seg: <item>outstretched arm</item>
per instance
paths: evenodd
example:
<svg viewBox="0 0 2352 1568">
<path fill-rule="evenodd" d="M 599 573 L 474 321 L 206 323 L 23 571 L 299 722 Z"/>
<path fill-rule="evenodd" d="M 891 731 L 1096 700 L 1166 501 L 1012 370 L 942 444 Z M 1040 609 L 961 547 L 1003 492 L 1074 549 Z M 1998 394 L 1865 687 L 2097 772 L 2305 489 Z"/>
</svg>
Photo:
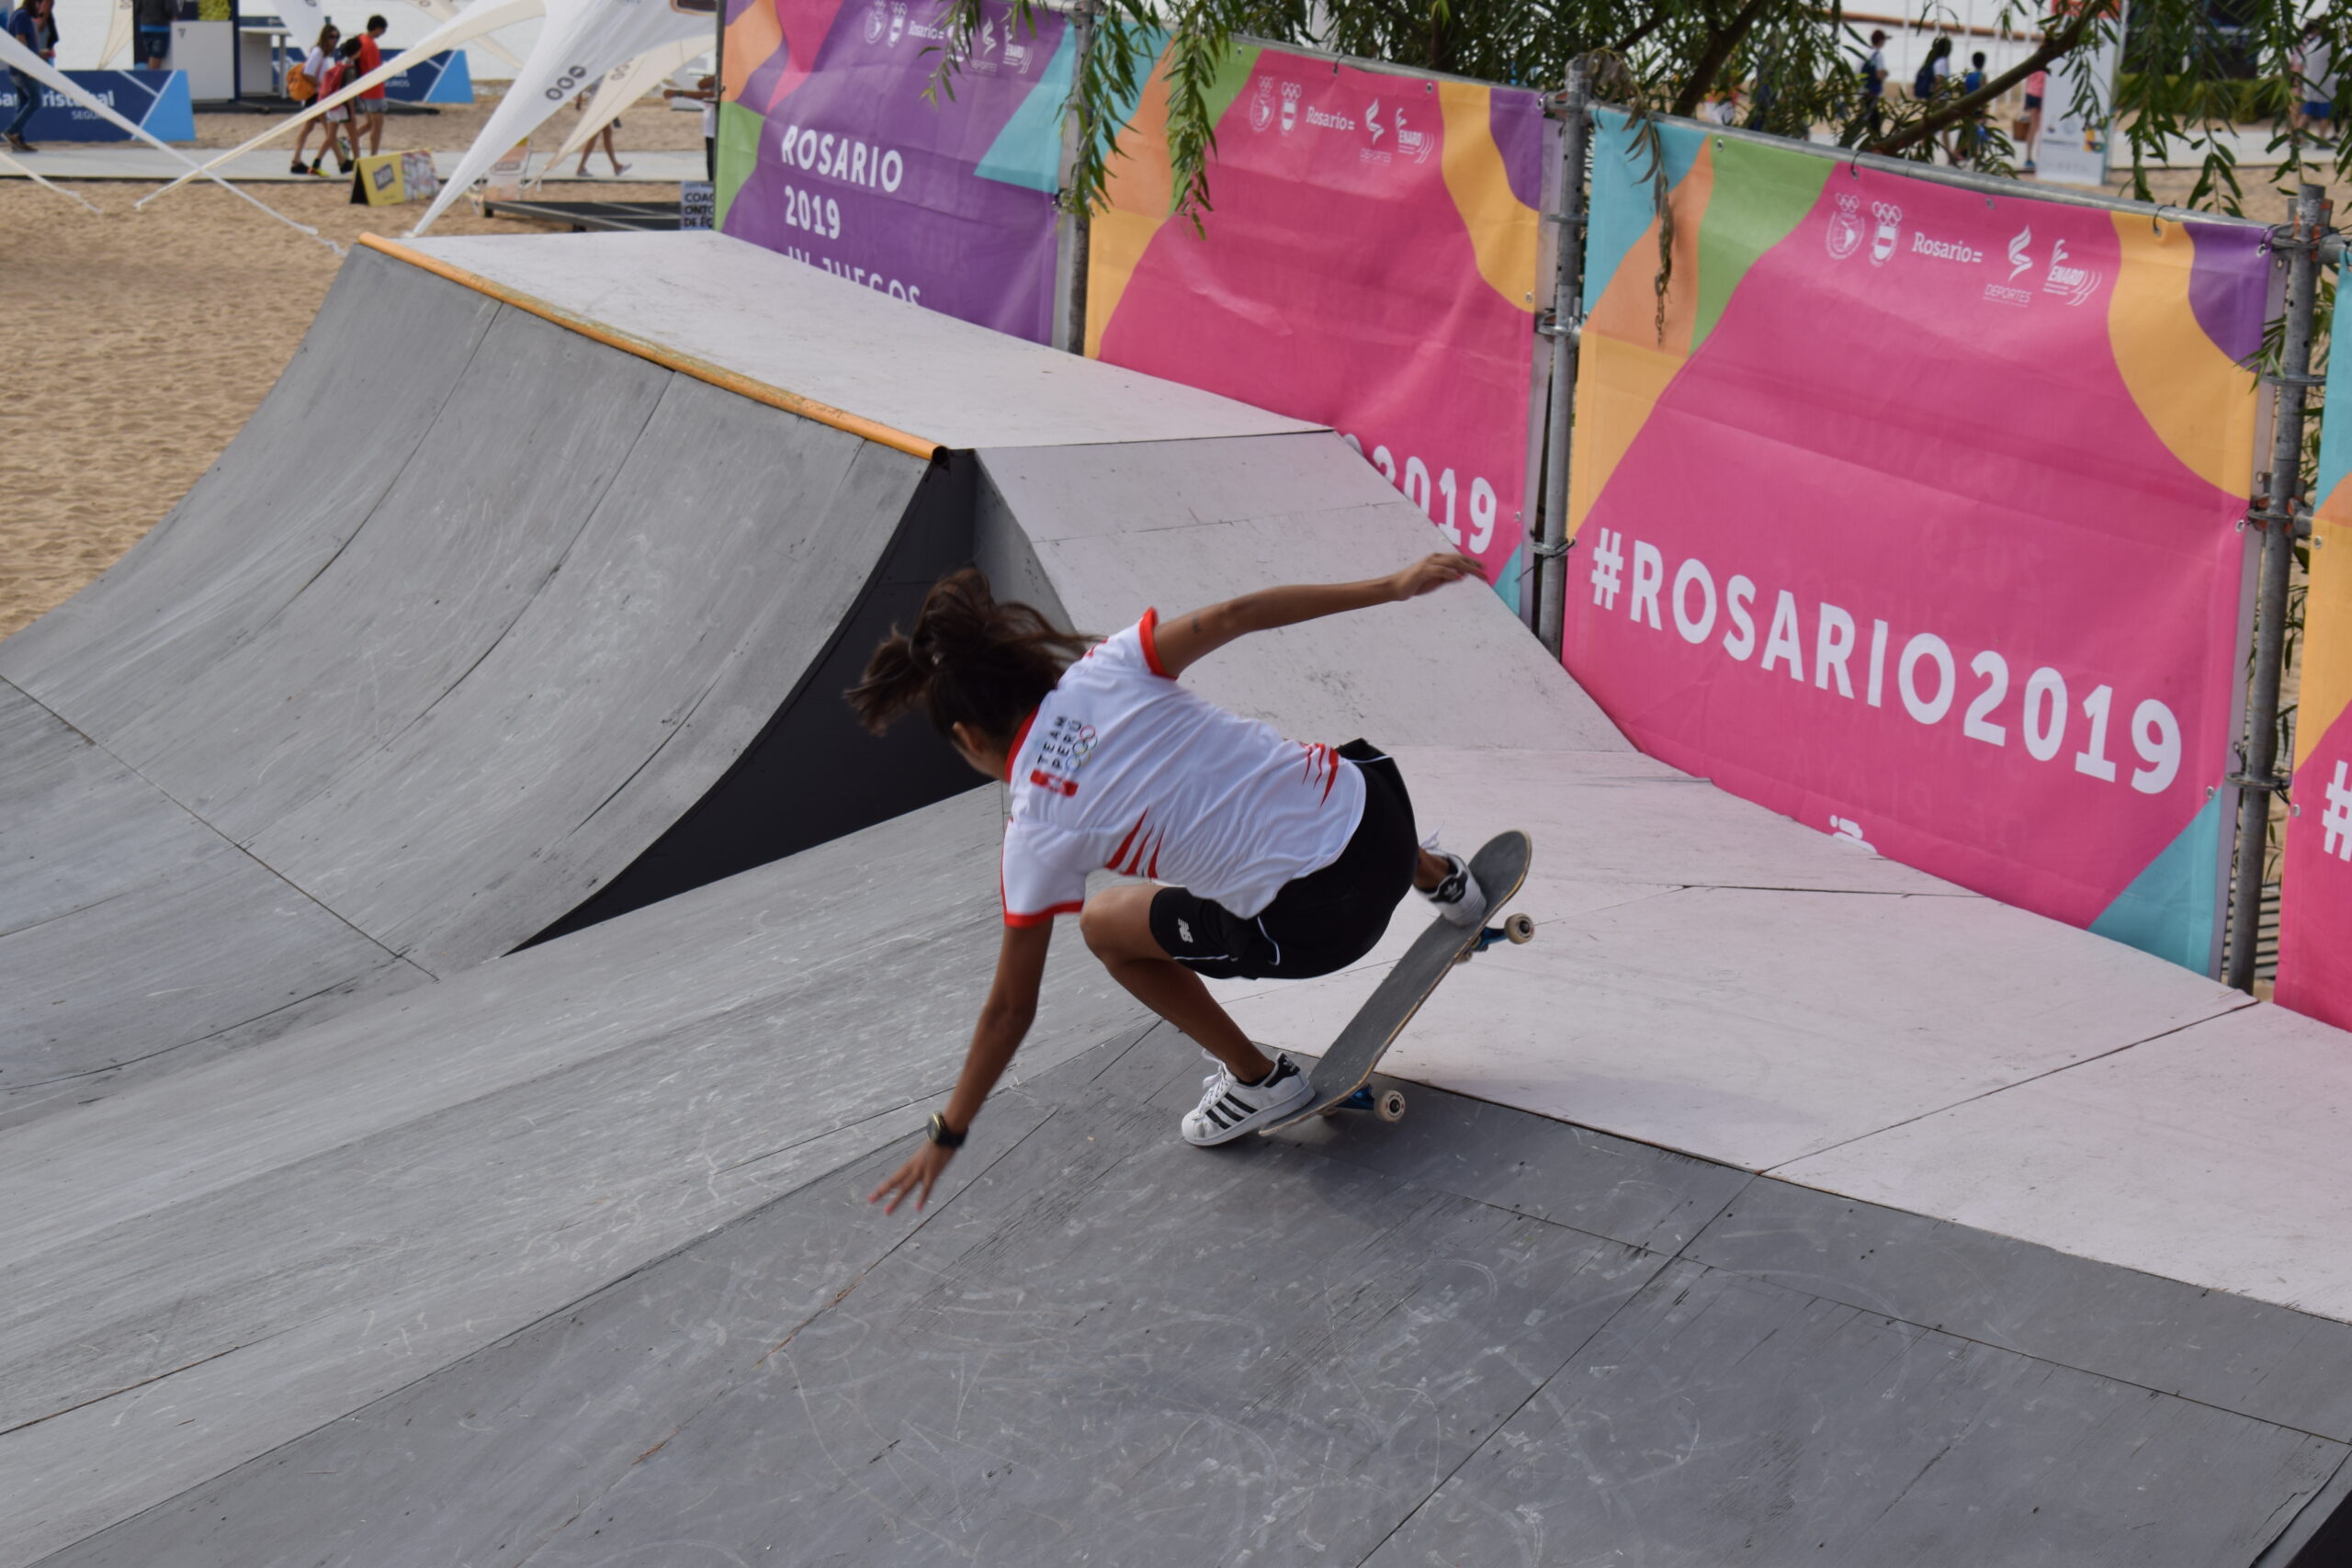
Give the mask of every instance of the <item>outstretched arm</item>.
<svg viewBox="0 0 2352 1568">
<path fill-rule="evenodd" d="M 1480 577 L 1477 562 L 1461 554 L 1442 551 L 1387 576 L 1347 583 L 1287 585 L 1263 589 L 1159 622 L 1153 640 L 1160 669 L 1171 678 L 1209 653 L 1241 636 L 1379 604 L 1409 599 L 1465 577 Z"/>
<path fill-rule="evenodd" d="M 1044 967 L 1052 934 L 1051 922 L 1005 928 L 995 977 L 978 1020 L 957 1085 L 942 1115 L 951 1131 L 967 1133 L 991 1089 L 1007 1066 L 1034 1020 Z M 888 1200 L 886 1213 L 894 1213 L 905 1197 L 913 1196 L 920 1211 L 955 1152 L 926 1139 L 913 1155 L 872 1194 L 870 1201 Z"/>
</svg>

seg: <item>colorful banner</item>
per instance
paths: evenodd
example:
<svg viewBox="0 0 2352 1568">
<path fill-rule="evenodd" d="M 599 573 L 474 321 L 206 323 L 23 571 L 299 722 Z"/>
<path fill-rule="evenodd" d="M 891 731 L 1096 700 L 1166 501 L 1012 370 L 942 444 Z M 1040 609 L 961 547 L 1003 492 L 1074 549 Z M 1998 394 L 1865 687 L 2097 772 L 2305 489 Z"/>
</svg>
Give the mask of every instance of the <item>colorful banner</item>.
<svg viewBox="0 0 2352 1568">
<path fill-rule="evenodd" d="M 2274 997 L 2279 1004 L 2342 1027 L 2352 1028 L 2352 718 L 2346 716 L 2352 705 L 2352 392 L 2339 405 L 2332 398 L 2323 419 L 2305 611 L 2301 683 L 2295 703 L 2291 809 L 2284 840 L 2278 952 Z M 2344 280 L 2339 278 L 2332 344 L 2350 344 Z"/>
<path fill-rule="evenodd" d="M 63 74 L 117 113 L 164 141 L 192 141 L 196 138 L 186 73 L 139 71 L 69 71 Z M 41 101 L 24 134 L 36 144 L 45 141 L 117 141 L 131 140 L 130 133 L 59 92 L 45 87 L 39 90 Z M 0 118 L 13 118 L 18 106 L 14 74 L 0 71 Z"/>
<path fill-rule="evenodd" d="M 1537 93 L 1366 69 L 1269 48 L 1240 47 L 1209 88 L 1217 136 L 1203 230 L 1172 217 L 1165 62 L 1153 73 L 1113 163 L 1112 206 L 1091 221 L 1087 333 L 1089 355 L 1337 428 L 1486 570 L 1499 592 L 1515 602 L 1529 502 L 1530 414 L 1536 390 L 1539 221 L 1547 138 Z"/>
<path fill-rule="evenodd" d="M 1012 22 L 1009 6 L 992 2 L 959 72 L 933 102 L 925 100 L 944 41 L 941 0 L 729 0 L 718 174 L 721 230 L 876 289 L 1035 342 L 1050 342 L 1063 106 L 1069 89 L 1075 39 L 1060 15 L 1038 8 L 1035 28 Z"/>
<path fill-rule="evenodd" d="M 1985 894 L 2104 933 L 2201 972 L 2212 968 L 2229 806 L 2247 503 L 2256 418 L 2256 379 L 2240 363 L 2257 350 L 2270 288 L 2263 229 L 2171 220 L 1958 187 L 1671 123 L 1648 145 L 1611 114 L 1597 136 L 1571 497 L 1566 664 L 1643 750 L 1772 808 Z M 1661 301 L 1652 152 L 1672 186 L 1671 282 Z"/>
</svg>

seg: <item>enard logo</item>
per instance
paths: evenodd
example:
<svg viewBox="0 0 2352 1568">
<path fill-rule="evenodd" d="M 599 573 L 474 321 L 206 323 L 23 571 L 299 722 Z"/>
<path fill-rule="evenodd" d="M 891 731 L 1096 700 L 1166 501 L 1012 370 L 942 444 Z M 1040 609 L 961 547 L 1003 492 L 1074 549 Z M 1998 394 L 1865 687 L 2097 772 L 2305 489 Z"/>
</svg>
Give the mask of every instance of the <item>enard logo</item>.
<svg viewBox="0 0 2352 1568">
<path fill-rule="evenodd" d="M 1275 112 L 1274 90 L 1276 85 L 1272 78 L 1261 78 L 1251 102 L 1250 112 L 1250 121 L 1253 130 L 1262 132 L 1272 124 Z"/>
<path fill-rule="evenodd" d="M 1426 162 L 1433 146 L 1432 140 L 1428 132 L 1408 129 L 1405 109 L 1400 105 L 1393 117 L 1398 149 L 1418 163 Z"/>
<path fill-rule="evenodd" d="M 2007 254 L 2010 265 L 2009 280 L 2013 282 L 2018 276 L 2034 265 L 2034 260 L 2027 248 L 2031 240 L 2032 232 L 2029 225 L 2009 242 Z"/>
<path fill-rule="evenodd" d="M 2053 242 L 2052 260 L 2043 286 L 2044 292 L 2063 297 L 2070 306 L 2079 307 L 2095 293 L 2102 280 L 2102 274 L 2098 270 L 2066 265 L 2067 253 L 2064 240 Z"/>
<path fill-rule="evenodd" d="M 1836 197 L 1836 209 L 1825 234 L 1826 249 L 1832 259 L 1841 261 L 1851 255 L 1859 246 L 1862 231 L 1859 216 L 1860 197 L 1850 194 L 1841 194 Z"/>
<path fill-rule="evenodd" d="M 1897 249 L 1902 209 L 1886 202 L 1872 202 L 1871 210 L 1877 223 L 1872 235 L 1870 257 L 1872 266 L 1883 266 Z"/>
</svg>

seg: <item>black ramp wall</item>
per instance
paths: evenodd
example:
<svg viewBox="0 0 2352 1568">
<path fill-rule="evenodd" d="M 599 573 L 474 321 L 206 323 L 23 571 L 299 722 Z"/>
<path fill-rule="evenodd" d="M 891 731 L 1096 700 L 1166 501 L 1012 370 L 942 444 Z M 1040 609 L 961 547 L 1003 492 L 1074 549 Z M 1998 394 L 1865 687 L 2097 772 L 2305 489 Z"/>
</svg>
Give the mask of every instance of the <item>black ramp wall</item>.
<svg viewBox="0 0 2352 1568">
<path fill-rule="evenodd" d="M 815 676 L 871 592 L 904 614 L 904 577 L 968 553 L 968 483 L 925 458 L 718 388 L 380 254 L 354 254 L 288 373 L 222 459 L 143 542 L 84 593 L 0 647 L 0 1121 L 19 1119 L 497 956 L 596 897 L 768 736 L 790 742 L 793 697 L 840 706 Z M 804 761 L 825 774 L 824 810 L 775 802 L 775 819 L 860 825 L 967 785 L 950 754 L 911 734 L 894 749 L 775 746 L 759 777 L 771 786 Z M 744 829 L 761 805 L 741 788 L 693 856 L 671 858 L 705 881 L 808 841 Z"/>
</svg>

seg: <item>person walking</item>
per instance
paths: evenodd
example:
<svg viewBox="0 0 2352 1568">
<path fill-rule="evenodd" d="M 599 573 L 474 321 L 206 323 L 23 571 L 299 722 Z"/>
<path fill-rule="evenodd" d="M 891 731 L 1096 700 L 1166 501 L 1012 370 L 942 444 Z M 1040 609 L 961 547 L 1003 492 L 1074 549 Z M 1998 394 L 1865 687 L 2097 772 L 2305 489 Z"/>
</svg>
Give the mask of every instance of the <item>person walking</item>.
<svg viewBox="0 0 2352 1568">
<path fill-rule="evenodd" d="M 7 30 L 18 42 L 52 66 L 59 36 L 53 18 L 53 0 L 25 0 L 7 17 Z M 11 78 L 17 99 L 17 111 L 6 130 L 5 138 L 10 150 L 28 154 L 37 152 L 22 133 L 41 103 L 41 84 L 30 73 L 11 70 Z"/>
<path fill-rule="evenodd" d="M 335 153 L 340 168 L 346 172 L 350 166 L 340 145 L 335 124 L 330 117 L 337 111 L 328 111 L 330 116 L 306 120 L 300 129 L 292 158 L 291 173 L 322 175 L 322 165 L 329 151 Z M 308 85 L 303 92 L 295 95 L 289 79 L 289 94 L 300 102 L 308 102 L 334 91 L 326 85 L 334 71 L 342 39 L 338 29 L 331 21 L 322 26 L 313 46 L 298 70 Z M 314 128 L 322 132 L 321 151 L 307 165 L 302 155 Z"/>
<path fill-rule="evenodd" d="M 1883 94 L 1890 72 L 1883 50 L 1889 35 L 1883 29 L 1874 29 L 1870 36 L 1870 50 L 1862 64 L 1861 82 L 1864 124 L 1870 140 L 1876 141 L 1883 133 Z"/>
<path fill-rule="evenodd" d="M 621 126 L 621 117 L 616 115 L 601 129 L 598 134 L 582 146 L 576 173 L 578 177 L 585 177 L 591 155 L 600 141 L 615 177 L 622 175 L 628 167 L 618 160 L 615 146 L 614 134 Z M 583 92 L 573 98 L 575 113 L 585 111 L 590 95 Z"/>
<path fill-rule="evenodd" d="M 2024 157 L 2018 172 L 2024 175 L 2037 174 L 2036 151 L 2043 119 L 2043 104 L 2047 83 L 2047 72 L 2036 72 L 2029 75 L 2024 85 L 2024 110 L 2018 126 L 2018 141 Z"/>
<path fill-rule="evenodd" d="M 2336 74 L 2324 25 L 2315 20 L 2308 24 L 2292 52 L 2290 66 L 2294 79 L 2290 106 L 2290 119 L 2297 130 L 2316 135 L 2333 129 L 2335 115 Z"/>
<path fill-rule="evenodd" d="M 383 85 L 379 82 L 352 101 L 350 129 L 354 162 L 360 156 L 360 141 L 363 132 L 367 136 L 368 154 L 380 152 L 387 97 Z M 365 32 L 354 40 L 358 46 L 354 76 L 364 75 L 379 68 L 383 62 L 379 40 L 389 26 L 385 17 L 379 14 L 368 17 Z"/>
<path fill-rule="evenodd" d="M 1335 747 L 1284 739 L 1269 725 L 1220 708 L 1179 683 L 1190 666 L 1243 636 L 1418 597 L 1454 582 L 1480 581 L 1476 561 L 1440 552 L 1385 577 L 1348 583 L 1272 587 L 1162 621 L 1154 611 L 1093 647 L 1024 604 L 1000 604 L 977 568 L 951 572 L 933 587 L 910 633 L 886 638 L 846 698 L 873 731 L 918 708 L 975 770 L 1011 787 L 1011 814 L 1001 851 L 1002 938 L 997 966 L 956 1088 L 925 1144 L 872 1194 L 874 1201 L 924 1202 L 1033 1021 L 1056 915 L 1078 913 L 1082 940 L 1121 986 L 1204 1049 L 1216 1065 L 1179 1131 L 1193 1145 L 1224 1144 L 1295 1113 L 1312 1098 L 1306 1073 L 1286 1053 L 1262 1054 L 1210 995 L 1203 977 L 1305 978 L 1340 971 L 1373 949 L 1407 891 L 1419 889 L 1445 919 L 1466 927 L 1483 919 L 1486 901 L 1464 861 L 1420 838 L 1397 762 L 1360 739 Z M 1147 879 L 1087 892 L 1087 876 L 1098 868 Z"/>
<path fill-rule="evenodd" d="M 333 150 L 337 155 L 339 173 L 349 174 L 356 164 L 359 150 L 355 128 L 351 121 L 351 101 L 326 109 L 321 117 L 325 126 L 325 141 L 318 156 L 310 166 L 309 172 L 318 175 L 327 151 Z M 341 41 L 319 83 L 321 98 L 330 97 L 348 85 L 358 73 L 357 63 L 362 39 L 356 38 Z M 351 140 L 351 155 L 347 160 L 335 141 L 339 130 Z"/>
<path fill-rule="evenodd" d="M 162 71 L 167 69 L 171 42 L 171 28 L 177 11 L 173 0 L 133 0 L 132 9 L 136 36 L 135 58 L 143 59 L 150 70 Z"/>
<path fill-rule="evenodd" d="M 1954 131 L 1947 148 L 1948 157 L 1954 167 L 1975 164 L 1982 154 L 1986 138 L 1984 123 L 1984 111 L 1981 107 L 1970 110 L 1963 123 Z M 1960 88 L 1962 96 L 1972 96 L 1983 88 L 1987 79 L 1985 52 L 1978 51 L 1972 53 L 1970 69 L 1961 76 Z"/>
</svg>

